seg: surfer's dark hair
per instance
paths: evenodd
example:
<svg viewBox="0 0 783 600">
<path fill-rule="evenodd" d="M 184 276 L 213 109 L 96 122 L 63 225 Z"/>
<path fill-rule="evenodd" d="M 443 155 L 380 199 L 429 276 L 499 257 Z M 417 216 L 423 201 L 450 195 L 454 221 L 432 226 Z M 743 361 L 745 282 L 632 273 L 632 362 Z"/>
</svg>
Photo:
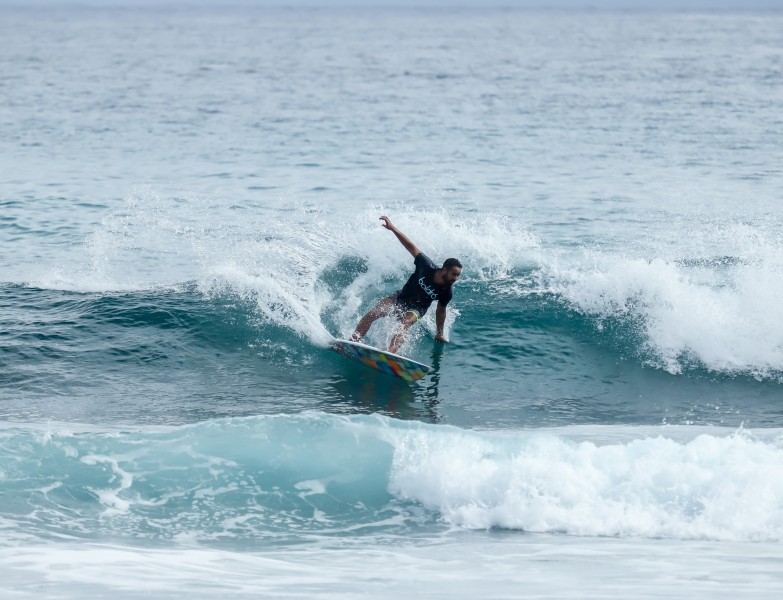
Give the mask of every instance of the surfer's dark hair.
<svg viewBox="0 0 783 600">
<path fill-rule="evenodd" d="M 454 267 L 462 268 L 462 264 L 458 259 L 454 258 L 448 258 L 443 264 L 442 269 L 450 270 Z"/>
</svg>

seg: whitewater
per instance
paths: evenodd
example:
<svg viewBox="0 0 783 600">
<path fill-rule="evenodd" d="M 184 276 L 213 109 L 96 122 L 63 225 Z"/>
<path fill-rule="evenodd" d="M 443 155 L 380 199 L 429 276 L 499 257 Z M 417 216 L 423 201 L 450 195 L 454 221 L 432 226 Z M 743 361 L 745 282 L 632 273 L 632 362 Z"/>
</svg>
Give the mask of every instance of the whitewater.
<svg viewBox="0 0 783 600">
<path fill-rule="evenodd" d="M 783 532 L 783 244 L 780 56 L 783 26 L 780 14 L 633 14 L 475 10 L 295 10 L 251 8 L 2 8 L 0 12 L 0 494 L 0 589 L 7 598 L 418 597 L 483 598 L 773 598 L 780 594 Z M 385 213 L 435 262 L 456 255 L 465 266 L 448 311 L 447 344 L 435 343 L 434 310 L 412 331 L 401 352 L 434 367 L 429 376 L 411 385 L 349 362 L 329 349 L 332 336 L 347 336 L 372 303 L 399 288 L 413 269 L 411 257 L 377 219 Z M 366 341 L 386 347 L 395 323 L 379 321 Z"/>
</svg>

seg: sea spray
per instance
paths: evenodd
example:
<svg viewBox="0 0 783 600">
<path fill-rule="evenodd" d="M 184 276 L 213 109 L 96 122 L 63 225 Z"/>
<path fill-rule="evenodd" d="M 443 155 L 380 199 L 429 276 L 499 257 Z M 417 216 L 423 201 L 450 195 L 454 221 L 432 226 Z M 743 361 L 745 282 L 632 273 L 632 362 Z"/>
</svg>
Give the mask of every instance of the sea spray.
<svg viewBox="0 0 783 600">
<path fill-rule="evenodd" d="M 637 355 L 645 362 L 675 374 L 694 367 L 730 375 L 745 374 L 762 379 L 779 379 L 783 372 L 783 305 L 778 300 L 783 292 L 783 264 L 780 240 L 762 226 L 726 225 L 735 234 L 732 238 L 737 254 L 695 258 L 681 254 L 672 257 L 672 250 L 663 244 L 649 257 L 586 248 L 581 252 L 562 253 L 545 258 L 538 276 L 541 288 L 557 295 L 576 310 L 595 319 L 598 326 L 608 322 L 620 322 L 638 338 Z M 717 240 L 722 242 L 727 234 L 721 231 Z"/>
</svg>

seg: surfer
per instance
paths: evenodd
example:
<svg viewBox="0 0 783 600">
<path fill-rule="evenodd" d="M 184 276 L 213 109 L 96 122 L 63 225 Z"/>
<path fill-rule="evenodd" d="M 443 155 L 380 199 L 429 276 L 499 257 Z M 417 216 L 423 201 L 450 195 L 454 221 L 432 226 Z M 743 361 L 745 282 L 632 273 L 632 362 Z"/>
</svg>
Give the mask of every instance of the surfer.
<svg viewBox="0 0 783 600">
<path fill-rule="evenodd" d="M 395 354 L 404 341 L 410 327 L 423 317 L 433 301 L 437 300 L 436 319 L 437 333 L 435 339 L 440 342 L 448 342 L 444 335 L 444 329 L 447 311 L 446 307 L 452 297 L 452 286 L 461 275 L 462 265 L 456 258 L 448 258 L 439 269 L 404 233 L 395 226 L 387 216 L 380 216 L 384 227 L 393 232 L 398 239 L 414 258 L 415 271 L 401 289 L 381 300 L 363 316 L 350 340 L 358 341 L 365 336 L 373 322 L 382 317 L 393 315 L 400 321 L 391 341 L 389 351 Z"/>
</svg>

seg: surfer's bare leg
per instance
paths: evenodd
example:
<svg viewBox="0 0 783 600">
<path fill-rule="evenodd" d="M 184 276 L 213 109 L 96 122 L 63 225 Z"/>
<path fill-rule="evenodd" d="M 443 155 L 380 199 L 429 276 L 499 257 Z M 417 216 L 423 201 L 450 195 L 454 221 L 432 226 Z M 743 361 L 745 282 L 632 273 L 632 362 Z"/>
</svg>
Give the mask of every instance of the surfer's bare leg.
<svg viewBox="0 0 783 600">
<path fill-rule="evenodd" d="M 390 295 L 380 301 L 364 315 L 358 324 L 355 331 L 351 337 L 351 341 L 359 341 L 366 335 L 371 325 L 378 319 L 390 315 L 395 309 L 395 295 Z"/>
<path fill-rule="evenodd" d="M 407 312 L 402 315 L 399 324 L 392 339 L 389 349 L 389 352 L 396 353 L 400 346 L 404 343 L 407 333 L 412 325 L 418 321 L 418 314 L 411 312 Z"/>
</svg>

